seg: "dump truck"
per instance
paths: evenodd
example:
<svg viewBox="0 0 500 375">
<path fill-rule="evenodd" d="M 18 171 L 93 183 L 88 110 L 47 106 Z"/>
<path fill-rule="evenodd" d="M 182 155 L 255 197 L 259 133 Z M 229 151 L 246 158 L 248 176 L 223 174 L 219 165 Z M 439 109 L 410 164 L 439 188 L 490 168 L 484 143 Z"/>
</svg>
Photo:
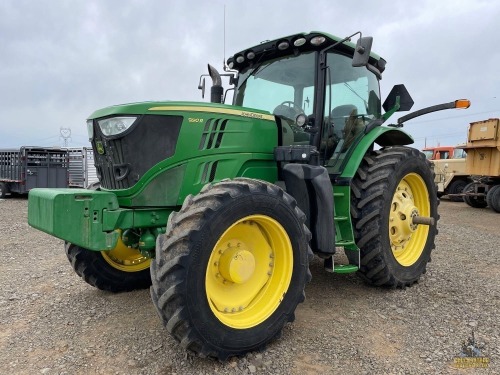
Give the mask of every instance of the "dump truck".
<svg viewBox="0 0 500 375">
<path fill-rule="evenodd" d="M 63 188 L 68 187 L 68 181 L 69 175 L 68 168 L 69 158 L 68 151 L 64 149 L 50 147 L 22 146 L 23 147 L 12 149 L 0 149 L 0 198 L 4 198 L 12 193 L 25 194 L 34 188 Z"/>
<path fill-rule="evenodd" d="M 488 206 L 495 212 L 500 213 L 500 119 L 496 118 L 492 118 L 487 120 L 478 121 L 470 123 L 468 130 L 467 144 L 462 147 L 467 153 L 466 164 L 466 173 L 471 175 L 473 181 L 463 188 L 463 200 L 470 206 L 476 208 L 483 208 Z"/>
<path fill-rule="evenodd" d="M 305 300 L 304 285 L 311 279 L 309 264 L 314 255 L 323 259 L 327 272 L 356 273 L 371 285 L 402 289 L 415 283 L 425 271 L 435 244 L 438 200 L 430 163 L 421 152 L 408 146 L 414 139 L 400 128 L 406 121 L 423 114 L 445 109 L 469 107 L 469 100 L 456 100 L 407 114 L 388 126 L 382 126 L 395 111 L 408 111 L 414 103 L 404 85 L 395 85 L 382 105 L 379 84 L 387 62 L 371 51 L 373 39 L 357 33 L 342 39 L 320 31 L 290 35 L 243 49 L 227 59 L 223 75 L 209 64 L 210 102 L 150 102 L 120 105 L 97 110 L 86 121 L 100 183 L 100 189 L 35 189 L 29 194 L 29 225 L 64 240 L 66 254 L 75 272 L 93 287 L 113 292 L 149 287 L 154 306 L 167 330 L 188 352 L 222 359 L 260 349 L 279 336 L 285 324 L 294 320 L 296 306 Z M 234 93 L 231 104 L 224 104 L 223 79 L 228 80 Z M 335 251 L 345 251 L 348 264 L 334 261 Z M 204 76 L 199 87 L 205 89 Z"/>
<path fill-rule="evenodd" d="M 463 201 L 463 196 L 461 195 L 466 185 L 471 182 L 470 176 L 466 171 L 466 153 L 464 149 L 460 148 L 463 145 L 459 145 L 456 147 L 446 147 L 445 149 L 437 148 L 428 148 L 423 150 L 424 154 L 429 158 L 431 151 L 437 158 L 435 159 L 431 158 L 430 160 L 434 170 L 438 197 L 445 195 L 449 196 L 450 200 L 458 202 Z"/>
</svg>

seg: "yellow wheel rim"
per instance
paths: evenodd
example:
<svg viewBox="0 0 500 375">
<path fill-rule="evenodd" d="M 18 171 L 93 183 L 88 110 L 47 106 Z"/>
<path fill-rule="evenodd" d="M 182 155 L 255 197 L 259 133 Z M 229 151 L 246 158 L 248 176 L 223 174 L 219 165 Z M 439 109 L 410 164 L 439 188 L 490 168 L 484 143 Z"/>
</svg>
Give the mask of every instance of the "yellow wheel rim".
<svg viewBox="0 0 500 375">
<path fill-rule="evenodd" d="M 212 251 L 206 272 L 206 294 L 211 310 L 222 323 L 235 329 L 245 329 L 253 327 L 265 321 L 278 307 L 283 300 L 290 284 L 293 271 L 293 252 L 290 239 L 285 230 L 277 221 L 267 216 L 259 215 L 252 215 L 239 220 L 229 227 L 218 240 Z"/>
<path fill-rule="evenodd" d="M 413 224 L 413 216 L 419 216 L 430 217 L 430 200 L 427 187 L 421 176 L 415 173 L 409 173 L 400 182 L 395 191 L 391 204 L 389 220 L 389 236 L 393 254 L 398 263 L 404 266 L 410 266 L 417 262 L 421 255 L 425 247 L 429 231 L 429 227 L 425 225 L 421 225 Z"/>
<path fill-rule="evenodd" d="M 116 247 L 114 249 L 107 251 L 101 251 L 102 256 L 106 262 L 112 266 L 112 267 L 125 272 L 138 272 L 150 268 L 151 259 L 142 255 L 138 249 L 130 248 L 125 245 L 122 240 L 120 231 Z"/>
</svg>

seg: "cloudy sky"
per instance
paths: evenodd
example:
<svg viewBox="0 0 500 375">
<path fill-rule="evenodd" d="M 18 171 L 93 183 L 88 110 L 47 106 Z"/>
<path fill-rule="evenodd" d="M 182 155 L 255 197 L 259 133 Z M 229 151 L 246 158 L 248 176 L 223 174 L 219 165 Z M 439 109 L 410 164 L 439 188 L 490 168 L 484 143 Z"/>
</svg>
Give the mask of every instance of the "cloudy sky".
<svg viewBox="0 0 500 375">
<path fill-rule="evenodd" d="M 85 118 L 96 109 L 115 104 L 151 100 L 202 100 L 197 86 L 200 73 L 205 73 L 207 62 L 220 68 L 223 60 L 223 10 L 226 5 L 226 56 L 266 40 L 304 31 L 320 30 L 339 36 L 349 35 L 359 30 L 374 37 L 373 50 L 388 61 L 382 82 L 382 96 L 384 100 L 394 84 L 404 83 L 415 101 L 414 110 L 460 98 L 469 98 L 473 104 L 469 110 L 450 110 L 418 118 L 406 124 L 405 128 L 416 140 L 415 146 L 455 144 L 466 140 L 467 123 L 500 116 L 500 32 L 497 27 L 500 16 L 500 1 L 431 0 L 421 1 L 318 0 L 314 1 L 272 0 L 237 1 L 231 0 L 190 1 L 158 0 L 143 1 L 109 0 L 1 0 L 0 5 L 0 148 L 15 147 L 22 145 L 61 145 L 60 128 L 71 128 L 70 146 L 88 145 Z"/>
</svg>

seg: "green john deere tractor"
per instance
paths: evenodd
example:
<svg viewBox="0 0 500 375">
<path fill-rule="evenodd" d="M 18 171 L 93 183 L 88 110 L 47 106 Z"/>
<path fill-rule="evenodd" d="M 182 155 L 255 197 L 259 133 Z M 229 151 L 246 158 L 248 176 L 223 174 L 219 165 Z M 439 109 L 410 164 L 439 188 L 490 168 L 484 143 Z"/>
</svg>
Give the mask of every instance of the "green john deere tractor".
<svg viewBox="0 0 500 375">
<path fill-rule="evenodd" d="M 409 110 L 413 102 L 403 85 L 396 85 L 381 106 L 379 84 L 386 62 L 371 51 L 372 38 L 360 37 L 354 45 L 349 38 L 341 39 L 325 33 L 313 32 L 293 35 L 260 44 L 229 57 L 224 74 L 234 88 L 232 105 L 222 104 L 225 98 L 221 75 L 210 65 L 211 103 L 175 102 L 148 102 L 114 106 L 94 112 L 86 122 L 101 186 L 94 190 L 72 189 L 33 189 L 29 195 L 29 224 L 66 241 L 65 251 L 76 273 L 91 285 L 111 293 L 151 287 L 151 297 L 167 330 L 187 349 L 200 355 L 223 359 L 261 348 L 280 333 L 285 323 L 293 321 L 296 306 L 304 300 L 304 286 L 311 278 L 309 263 L 314 255 L 324 259 L 326 271 L 342 273 L 357 272 L 366 282 L 379 286 L 404 288 L 416 282 L 424 271 L 434 245 L 438 215 L 433 173 L 423 153 L 405 146 L 414 142 L 410 136 L 399 129 L 405 121 L 425 113 L 448 108 L 468 107 L 467 99 L 434 106 L 407 115 L 387 127 L 381 125 L 397 110 Z M 333 256 L 340 248 L 345 251 L 349 264 L 334 264 Z M 199 88 L 206 90 L 203 77 Z"/>
</svg>

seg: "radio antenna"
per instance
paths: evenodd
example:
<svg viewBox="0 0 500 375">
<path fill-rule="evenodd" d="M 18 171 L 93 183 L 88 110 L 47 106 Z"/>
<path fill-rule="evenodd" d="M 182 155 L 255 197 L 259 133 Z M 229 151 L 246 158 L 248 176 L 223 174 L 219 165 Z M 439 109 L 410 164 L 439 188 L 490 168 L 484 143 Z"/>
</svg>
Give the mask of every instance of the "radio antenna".
<svg viewBox="0 0 500 375">
<path fill-rule="evenodd" d="M 225 71 L 226 69 L 226 60 L 225 56 L 226 40 L 226 16 L 225 18 L 226 10 L 226 6 L 224 3 L 223 26 L 223 66 Z"/>
</svg>

